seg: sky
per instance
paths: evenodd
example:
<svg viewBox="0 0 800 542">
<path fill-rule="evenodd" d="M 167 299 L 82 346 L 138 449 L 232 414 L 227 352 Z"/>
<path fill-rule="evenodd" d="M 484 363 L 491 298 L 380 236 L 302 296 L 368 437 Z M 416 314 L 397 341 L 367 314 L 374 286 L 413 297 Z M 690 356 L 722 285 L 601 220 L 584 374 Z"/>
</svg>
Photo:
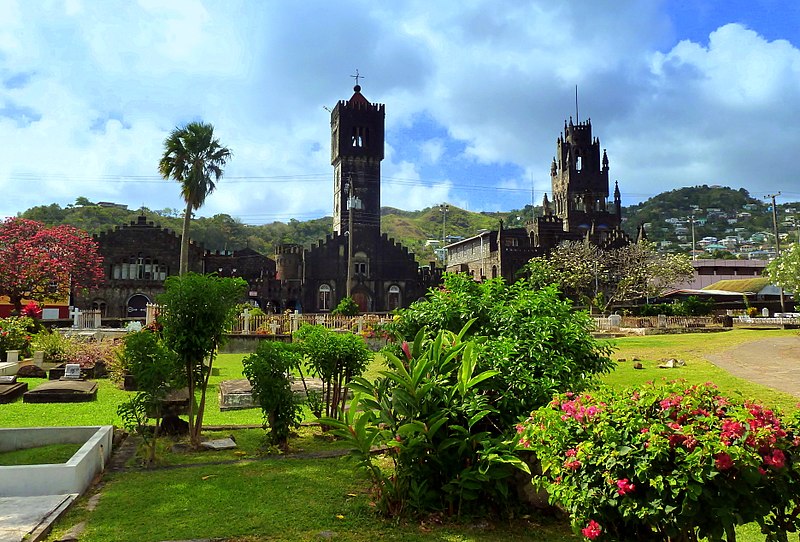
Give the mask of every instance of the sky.
<svg viewBox="0 0 800 542">
<path fill-rule="evenodd" d="M 330 108 L 352 96 L 356 69 L 366 99 L 386 105 L 386 156 L 382 164 L 382 205 L 411 211 L 445 203 L 474 211 L 505 211 L 540 202 L 550 187 L 549 173 L 558 137 L 568 117 L 592 120 L 593 132 L 608 155 L 611 181 L 618 181 L 625 205 L 637 203 L 664 191 L 703 184 L 745 188 L 758 199 L 781 191 L 778 201 L 800 201 L 800 3 L 783 0 L 451 0 L 431 1 L 307 0 L 302 2 L 245 0 L 0 0 L 0 217 L 13 216 L 35 205 L 72 204 L 79 197 L 178 213 L 184 209 L 177 182 L 161 179 L 157 167 L 169 131 L 193 121 L 212 123 L 219 141 L 234 154 L 216 188 L 196 215 L 227 214 L 249 225 L 317 218 L 333 213 L 333 171 L 330 161 Z"/>
</svg>

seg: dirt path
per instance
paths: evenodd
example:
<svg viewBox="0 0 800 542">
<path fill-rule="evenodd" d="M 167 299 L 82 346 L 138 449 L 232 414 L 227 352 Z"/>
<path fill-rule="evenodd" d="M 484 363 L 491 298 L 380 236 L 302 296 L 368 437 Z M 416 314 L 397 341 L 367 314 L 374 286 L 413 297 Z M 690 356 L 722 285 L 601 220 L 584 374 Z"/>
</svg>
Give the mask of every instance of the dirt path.
<svg viewBox="0 0 800 542">
<path fill-rule="evenodd" d="M 789 337 L 778 337 L 745 343 L 728 350 L 704 356 L 712 363 L 738 377 L 754 382 L 800 397 L 800 335 Z"/>
</svg>

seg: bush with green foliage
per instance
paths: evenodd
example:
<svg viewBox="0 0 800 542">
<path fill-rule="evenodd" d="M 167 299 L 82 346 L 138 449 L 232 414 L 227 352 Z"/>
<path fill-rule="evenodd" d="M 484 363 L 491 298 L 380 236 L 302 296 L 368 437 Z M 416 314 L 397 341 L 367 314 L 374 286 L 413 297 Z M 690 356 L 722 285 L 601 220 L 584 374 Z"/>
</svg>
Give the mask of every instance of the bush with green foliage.
<svg viewBox="0 0 800 542">
<path fill-rule="evenodd" d="M 73 356 L 77 346 L 75 342 L 61 333 L 44 329 L 34 335 L 31 342 L 31 349 L 34 351 L 42 351 L 44 354 L 44 361 L 51 363 L 58 363 L 65 362 Z"/>
<path fill-rule="evenodd" d="M 35 322 L 32 318 L 23 316 L 12 316 L 0 320 L 0 362 L 5 361 L 6 357 L 6 352 L 10 350 L 16 350 L 20 351 L 20 358 L 26 357 L 31 355 L 31 350 L 30 345 L 35 326 Z"/>
<path fill-rule="evenodd" d="M 800 437 L 796 418 L 787 425 L 775 413 L 755 403 L 722 396 L 713 384 L 690 386 L 682 382 L 618 391 L 608 388 L 581 395 L 569 393 L 555 397 L 549 405 L 534 412 L 518 429 L 520 447 L 534 452 L 541 463 L 542 474 L 534 482 L 549 493 L 551 501 L 569 512 L 573 527 L 588 539 L 632 541 L 651 540 L 690 541 L 704 537 L 710 540 L 735 540 L 734 526 L 757 521 L 769 541 L 787 540 L 786 534 L 800 526 Z"/>
<path fill-rule="evenodd" d="M 301 353 L 306 356 L 312 374 L 322 379 L 323 385 L 322 391 L 325 412 L 315 412 L 316 416 L 324 415 L 330 417 L 335 417 L 346 401 L 348 383 L 355 377 L 361 375 L 373 354 L 366 345 L 362 338 L 349 332 L 339 332 L 317 325 L 303 325 L 293 336 L 298 340 Z"/>
<path fill-rule="evenodd" d="M 486 354 L 479 359 L 481 370 L 495 370 L 499 373 L 492 378 L 493 402 L 501 413 L 500 425 L 505 428 L 513 426 L 521 416 L 526 416 L 535 408 L 547 403 L 555 392 L 579 391 L 591 384 L 594 376 L 610 371 L 614 365 L 609 356 L 611 348 L 594 340 L 590 333 L 594 326 L 586 313 L 573 311 L 571 302 L 562 298 L 554 286 L 533 287 L 524 278 L 508 286 L 501 278 L 478 283 L 465 274 L 445 274 L 442 288 L 431 290 L 425 300 L 415 302 L 407 309 L 398 310 L 396 320 L 386 327 L 399 341 L 412 340 L 421 329 L 426 329 L 427 337 L 433 337 L 440 329 L 458 333 L 467 321 L 476 320 L 468 333 L 487 337 Z"/>
<path fill-rule="evenodd" d="M 339 303 L 331 312 L 332 315 L 351 316 L 357 316 L 360 312 L 359 307 L 352 297 L 344 297 Z"/>
<path fill-rule="evenodd" d="M 261 341 L 256 351 L 243 359 L 243 373 L 252 385 L 253 396 L 258 402 L 263 412 L 264 428 L 268 430 L 267 438 L 271 445 L 277 446 L 286 452 L 291 430 L 298 427 L 301 421 L 302 406 L 296 401 L 291 388 L 290 373 L 299 367 L 302 357 L 295 344 L 270 341 Z"/>
<path fill-rule="evenodd" d="M 214 275 L 202 275 L 194 273 L 168 277 L 165 283 L 165 291 L 159 298 L 162 309 L 158 319 L 166 346 L 175 352 L 183 365 L 189 390 L 189 431 L 191 443 L 195 447 L 199 446 L 207 388 L 213 362 L 217 349 L 222 343 L 236 313 L 236 307 L 247 291 L 247 284 L 242 278 L 225 278 Z M 199 388 L 200 398 L 196 414 L 194 405 L 195 391 Z"/>
<path fill-rule="evenodd" d="M 486 353 L 479 344 L 480 339 L 463 341 L 468 325 L 458 334 L 443 329 L 431 340 L 423 330 L 418 333 L 413 345 L 403 344 L 402 358 L 386 353 L 388 367 L 374 383 L 358 377 L 350 384 L 356 393 L 343 420 L 322 419 L 353 445 L 352 453 L 371 480 L 377 504 L 383 513 L 391 515 L 440 511 L 450 514 L 471 513 L 491 507 L 503 509 L 509 502 L 508 479 L 516 467 L 527 472 L 527 467 L 514 453 L 513 447 L 497 429 L 491 418 L 499 415 L 487 383 L 499 373 L 495 370 L 478 371 L 479 353 Z M 393 469 L 385 472 L 371 450 L 377 446 L 388 447 Z"/>
<path fill-rule="evenodd" d="M 695 296 L 689 296 L 683 301 L 676 301 L 672 303 L 654 304 L 650 304 L 644 305 L 638 308 L 637 313 L 642 316 L 655 316 L 659 315 L 674 316 L 706 316 L 712 313 L 714 305 L 713 300 L 703 300 Z"/>
<path fill-rule="evenodd" d="M 137 384 L 138 392 L 120 405 L 117 410 L 127 430 L 134 431 L 142 438 L 144 447 L 147 451 L 145 460 L 148 465 L 154 461 L 162 414 L 161 409 L 163 399 L 169 391 L 186 385 L 181 361 L 175 352 L 169 349 L 158 334 L 148 329 L 126 335 L 123 345 L 117 354 L 119 363 L 114 366 L 133 376 Z M 155 420 L 155 426 L 152 433 L 147 426 L 147 421 L 151 418 Z"/>
</svg>

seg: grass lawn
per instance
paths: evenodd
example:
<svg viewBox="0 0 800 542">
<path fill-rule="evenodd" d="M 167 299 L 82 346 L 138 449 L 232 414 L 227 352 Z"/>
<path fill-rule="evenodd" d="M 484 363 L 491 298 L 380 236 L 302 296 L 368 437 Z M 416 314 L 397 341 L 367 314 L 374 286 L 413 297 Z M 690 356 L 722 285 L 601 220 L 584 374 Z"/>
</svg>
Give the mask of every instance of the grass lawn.
<svg viewBox="0 0 800 542">
<path fill-rule="evenodd" d="M 243 542 L 320 540 L 333 531 L 336 540 L 365 542 L 375 540 L 465 542 L 538 540 L 542 542 L 577 540 L 565 523 L 543 520 L 535 516 L 508 522 L 467 520 L 459 524 L 400 523 L 378 519 L 370 506 L 366 483 L 353 474 L 352 463 L 342 458 L 306 459 L 261 456 L 261 430 L 233 429 L 204 433 L 211 438 L 233 434 L 240 448 L 234 452 L 166 453 L 164 462 L 169 468 L 144 471 L 134 470 L 106 474 L 97 508 L 91 513 L 85 509 L 87 498 L 83 498 L 56 527 L 49 540 L 55 540 L 78 521 L 87 520 L 87 528 L 80 538 L 81 542 L 120 541 L 155 541 L 218 537 Z M 736 330 L 725 333 L 647 336 L 614 340 L 614 359 L 627 358 L 615 371 L 602 379 L 608 385 L 626 387 L 651 380 L 683 378 L 690 382 L 714 381 L 726 393 L 738 392 L 767 404 L 795 409 L 796 398 L 732 377 L 706 360 L 704 353 L 722 351 L 742 343 L 778 335 L 792 335 L 797 331 Z M 75 425 L 79 423 L 118 423 L 114 409 L 127 394 L 102 383 L 96 404 L 63 405 L 74 408 L 70 416 L 60 413 L 61 405 L 24 405 L 20 402 L 0 406 L 4 424 L 10 419 L 18 426 L 43 424 L 31 406 L 57 411 L 47 419 L 48 425 Z M 241 355 L 222 355 L 216 364 L 220 374 L 211 378 L 206 418 L 208 425 L 261 424 L 260 410 L 219 412 L 216 389 L 220 380 L 241 378 Z M 315 436 L 315 428 L 304 428 L 290 444 L 295 452 L 310 452 L 334 449 L 338 445 Z M 738 541 L 753 542 L 764 540 L 758 529 L 751 525 L 737 529 Z M 674 358 L 686 360 L 684 368 L 663 370 L 656 368 L 663 358 Z M 375 376 L 384 363 L 378 358 L 370 365 L 369 374 Z M 630 359 L 638 356 L 646 369 L 634 370 Z M 223 464 L 208 464 L 214 461 L 230 461 Z M 14 415 L 6 417 L 8 407 Z"/>
<path fill-rule="evenodd" d="M 67 462 L 82 446 L 82 444 L 54 444 L 10 451 L 0 452 L 0 466 L 13 466 L 43 464 L 59 464 Z"/>
<path fill-rule="evenodd" d="M 745 342 L 756 341 L 778 336 L 798 336 L 798 330 L 767 330 L 735 329 L 727 332 L 696 334 L 658 335 L 639 337 L 628 337 L 610 341 L 616 347 L 612 359 L 625 358 L 625 362 L 619 362 L 616 370 L 602 378 L 603 382 L 616 387 L 637 386 L 649 381 L 685 379 L 690 383 L 714 382 L 725 394 L 740 394 L 747 399 L 754 399 L 766 405 L 779 408 L 785 412 L 796 409 L 800 398 L 735 377 L 712 364 L 703 355 L 731 349 Z M 686 366 L 675 369 L 661 369 L 657 366 L 670 357 L 686 361 Z M 644 370 L 634 369 L 633 357 L 640 359 Z"/>
</svg>

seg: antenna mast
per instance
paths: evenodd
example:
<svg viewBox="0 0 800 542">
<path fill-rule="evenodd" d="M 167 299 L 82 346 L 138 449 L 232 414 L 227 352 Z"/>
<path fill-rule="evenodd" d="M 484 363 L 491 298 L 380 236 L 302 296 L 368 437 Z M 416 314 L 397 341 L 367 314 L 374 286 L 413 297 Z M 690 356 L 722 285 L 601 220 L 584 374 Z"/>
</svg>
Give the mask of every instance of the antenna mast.
<svg viewBox="0 0 800 542">
<path fill-rule="evenodd" d="M 576 83 L 575 88 L 575 97 L 576 117 L 576 123 L 579 123 L 580 121 L 578 105 L 578 86 Z"/>
</svg>

